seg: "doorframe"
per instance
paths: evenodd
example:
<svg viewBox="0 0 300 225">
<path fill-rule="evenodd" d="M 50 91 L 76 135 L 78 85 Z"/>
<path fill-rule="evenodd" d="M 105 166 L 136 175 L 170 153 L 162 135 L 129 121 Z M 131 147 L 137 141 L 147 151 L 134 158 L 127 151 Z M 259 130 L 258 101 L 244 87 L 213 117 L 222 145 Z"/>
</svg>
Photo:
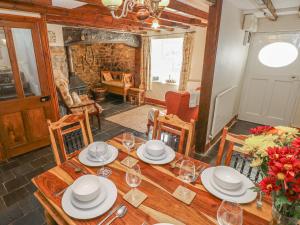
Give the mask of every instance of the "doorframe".
<svg viewBox="0 0 300 225">
<path fill-rule="evenodd" d="M 58 100 L 55 83 L 54 80 L 50 50 L 48 39 L 48 34 L 46 20 L 44 16 L 39 17 L 41 18 L 6 14 L 0 14 L 0 26 L 12 26 L 18 28 L 33 28 L 36 32 L 32 33 L 32 41 L 37 43 L 33 44 L 34 46 L 38 70 L 39 72 L 42 71 L 43 79 L 43 83 L 47 88 L 47 95 L 50 95 L 50 99 L 49 106 L 51 109 L 46 116 L 52 120 L 56 121 L 60 118 Z M 10 58 L 14 78 L 16 83 L 17 99 L 20 99 L 24 97 L 24 95 L 21 78 L 18 75 L 16 78 L 16 74 L 18 74 L 18 68 L 16 55 L 14 49 L 14 45 L 11 31 L 12 30 L 8 29 L 8 36 L 6 32 L 7 41 L 7 46 Z M 17 154 L 28 152 L 29 149 L 33 149 L 30 144 L 26 147 L 21 146 L 16 148 Z M 4 148 L 0 142 L 0 160 L 7 159 L 7 153 Z M 45 140 L 37 141 L 37 146 L 45 146 Z M 16 99 L 12 100 L 7 100 L 6 103 L 11 105 Z M 42 87 L 41 92 L 42 97 L 45 93 Z M 37 46 L 39 54 L 37 56 L 36 48 Z M 9 156 L 13 157 L 14 155 Z M 40 82 L 40 76 L 39 79 Z"/>
<path fill-rule="evenodd" d="M 39 19 L 38 17 L 23 16 L 7 14 L 0 14 L 0 25 L 5 25 L 5 23 L 10 24 L 15 23 L 13 24 L 17 26 L 24 27 L 24 23 L 32 23 L 37 29 L 37 34 L 33 34 L 32 37 L 33 41 L 40 41 L 39 45 L 43 54 L 43 58 L 41 61 L 41 65 L 45 68 L 42 68 L 46 74 L 46 78 L 49 94 L 51 98 L 50 104 L 52 108 L 52 113 L 51 118 L 56 121 L 60 118 L 58 99 L 54 78 L 52 66 L 51 56 L 48 38 L 48 32 L 47 27 L 46 16 L 42 15 Z M 17 63 L 16 61 L 12 62 L 12 66 Z M 14 56 L 14 61 L 16 58 Z"/>
<path fill-rule="evenodd" d="M 201 86 L 201 91 L 199 107 L 198 120 L 199 121 L 196 126 L 195 139 L 195 147 L 196 153 L 200 154 L 206 152 L 206 145 L 208 125 L 210 112 L 211 100 L 212 91 L 217 52 L 218 43 L 221 18 L 223 0 L 217 0 L 215 4 L 209 7 L 207 31 L 205 49 L 204 55 L 202 75 Z"/>
</svg>

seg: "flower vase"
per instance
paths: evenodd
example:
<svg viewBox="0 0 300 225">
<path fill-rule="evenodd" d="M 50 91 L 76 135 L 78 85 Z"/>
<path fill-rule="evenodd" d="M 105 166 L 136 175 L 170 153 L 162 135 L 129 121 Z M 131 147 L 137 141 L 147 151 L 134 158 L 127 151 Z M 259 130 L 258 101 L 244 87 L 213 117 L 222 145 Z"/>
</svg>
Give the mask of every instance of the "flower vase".
<svg viewBox="0 0 300 225">
<path fill-rule="evenodd" d="M 288 217 L 283 215 L 279 212 L 278 211 L 274 205 L 273 204 L 272 211 L 272 223 L 270 224 L 275 225 L 297 225 L 298 219 L 293 217 Z"/>
</svg>

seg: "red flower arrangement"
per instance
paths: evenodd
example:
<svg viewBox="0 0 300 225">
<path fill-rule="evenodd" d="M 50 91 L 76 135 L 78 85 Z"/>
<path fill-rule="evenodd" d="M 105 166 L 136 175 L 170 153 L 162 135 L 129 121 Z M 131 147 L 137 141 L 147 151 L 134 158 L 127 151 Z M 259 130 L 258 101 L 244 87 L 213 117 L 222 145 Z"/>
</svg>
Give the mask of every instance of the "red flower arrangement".
<svg viewBox="0 0 300 225">
<path fill-rule="evenodd" d="M 276 146 L 274 147 L 269 147 L 266 149 L 267 155 L 263 158 L 261 168 L 263 171 L 263 180 L 258 184 L 258 188 L 264 193 L 273 197 L 275 209 L 284 216 L 300 219 L 300 139 L 299 134 L 295 133 L 286 135 L 282 130 L 277 131 L 276 127 L 265 126 L 261 126 L 250 130 L 251 134 L 256 135 L 277 135 L 279 139 L 275 140 Z"/>
<path fill-rule="evenodd" d="M 258 127 L 250 129 L 250 133 L 255 135 L 259 135 L 267 133 L 273 129 L 275 128 L 271 126 L 258 126 Z"/>
<path fill-rule="evenodd" d="M 259 184 L 259 186 L 262 192 L 266 193 L 266 194 L 270 195 L 272 191 L 276 191 L 280 189 L 280 188 L 276 183 L 276 178 L 274 177 L 265 177 Z"/>
<path fill-rule="evenodd" d="M 298 149 L 300 149 L 300 138 L 296 138 L 292 143 L 292 147 Z"/>
</svg>

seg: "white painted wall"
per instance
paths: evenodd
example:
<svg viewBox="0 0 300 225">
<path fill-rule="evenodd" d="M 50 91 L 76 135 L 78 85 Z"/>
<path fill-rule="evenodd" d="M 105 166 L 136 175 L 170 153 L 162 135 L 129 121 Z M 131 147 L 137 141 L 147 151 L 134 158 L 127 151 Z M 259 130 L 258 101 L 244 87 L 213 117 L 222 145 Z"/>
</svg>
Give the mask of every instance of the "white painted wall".
<svg viewBox="0 0 300 225">
<path fill-rule="evenodd" d="M 64 27 L 61 25 L 51 24 L 47 24 L 48 34 L 49 37 L 49 32 L 53 32 L 55 36 L 55 40 L 57 41 L 53 42 L 50 42 L 50 39 L 49 41 L 49 45 L 52 46 L 64 46 L 63 33 L 62 28 Z"/>
<path fill-rule="evenodd" d="M 278 17 L 277 21 L 272 21 L 266 18 L 260 18 L 258 21 L 258 32 L 268 32 L 287 31 L 296 31 L 296 30 L 300 31 L 300 18 L 297 13 L 293 15 L 287 15 Z"/>
<path fill-rule="evenodd" d="M 248 52 L 248 46 L 243 46 L 244 32 L 241 28 L 241 24 L 242 18 L 240 10 L 233 5 L 229 0 L 224 0 L 222 12 L 218 46 L 213 85 L 212 92 L 211 104 L 208 128 L 207 132 L 210 134 L 212 123 L 214 108 L 214 104 L 216 96 L 220 93 L 234 86 L 238 86 L 238 89 L 234 95 L 232 101 L 234 101 L 233 108 L 234 106 L 232 117 L 237 114 L 238 110 L 241 86 L 245 64 L 247 58 Z M 224 126 L 229 121 L 221 121 Z"/>
</svg>

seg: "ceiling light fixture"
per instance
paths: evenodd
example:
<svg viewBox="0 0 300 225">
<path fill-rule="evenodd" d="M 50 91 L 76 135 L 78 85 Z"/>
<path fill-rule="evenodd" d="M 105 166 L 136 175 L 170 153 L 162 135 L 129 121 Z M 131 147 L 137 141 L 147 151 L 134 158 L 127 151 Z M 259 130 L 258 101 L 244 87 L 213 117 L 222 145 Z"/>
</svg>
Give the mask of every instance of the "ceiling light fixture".
<svg viewBox="0 0 300 225">
<path fill-rule="evenodd" d="M 170 0 L 124 0 L 124 4 L 122 0 L 102 0 L 102 4 L 109 9 L 113 17 L 113 18 L 118 19 L 127 17 L 128 13 L 128 12 L 132 12 L 135 8 L 137 11 L 137 18 L 140 20 L 144 20 L 152 16 L 156 18 L 159 18 L 162 12 L 169 4 Z M 116 13 L 118 9 L 122 6 L 123 3 L 123 7 L 121 12 L 118 16 Z"/>
<path fill-rule="evenodd" d="M 158 19 L 155 18 L 152 23 L 152 26 L 150 26 L 154 29 L 158 29 L 160 26 Z"/>
</svg>

